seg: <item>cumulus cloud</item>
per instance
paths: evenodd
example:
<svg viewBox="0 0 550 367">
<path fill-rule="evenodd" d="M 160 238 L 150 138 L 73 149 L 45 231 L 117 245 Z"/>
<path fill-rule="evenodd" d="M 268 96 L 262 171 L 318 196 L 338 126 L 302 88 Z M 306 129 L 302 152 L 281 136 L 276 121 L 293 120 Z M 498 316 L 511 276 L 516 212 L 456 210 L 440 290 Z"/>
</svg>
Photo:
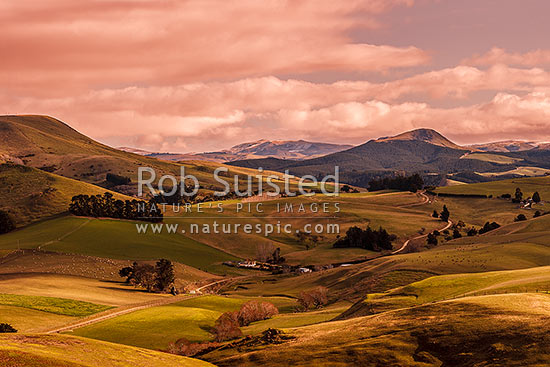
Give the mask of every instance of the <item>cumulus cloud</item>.
<svg viewBox="0 0 550 367">
<path fill-rule="evenodd" d="M 484 54 L 478 54 L 466 59 L 461 62 L 465 65 L 486 66 L 500 64 L 529 67 L 542 66 L 550 66 L 550 50 L 544 49 L 539 49 L 525 53 L 519 53 L 507 52 L 504 48 L 493 47 L 491 50 Z"/>
<path fill-rule="evenodd" d="M 354 29 L 380 27 L 374 16 L 396 5 L 412 5 L 412 0 L 352 0 L 343 2 L 308 0 L 295 1 L 277 0 L 267 2 L 254 0 L 230 1 L 174 0 L 86 1 L 51 0 L 40 2 L 23 1 L 2 2 L 0 10 L 0 43 L 5 51 L 0 59 L 0 76 L 7 88 L 29 95 L 62 95 L 85 89 L 125 85 L 169 85 L 217 79 L 228 79 L 284 73 L 308 73 L 325 70 L 381 71 L 424 64 L 430 59 L 425 52 L 415 47 L 397 47 L 353 42 L 347 34 Z"/>
<path fill-rule="evenodd" d="M 84 133 L 112 145 L 127 145 L 162 151 L 200 151 L 222 149 L 249 139 L 304 139 L 348 143 L 361 143 L 369 139 L 419 127 L 432 127 L 463 143 L 502 138 L 538 138 L 548 140 L 548 96 L 550 92 L 549 49 L 516 54 L 498 47 L 465 60 L 459 66 L 425 72 L 431 59 L 424 50 L 400 41 L 399 45 L 375 44 L 369 40 L 369 32 L 384 30 L 381 14 L 397 6 L 413 6 L 413 0 L 364 0 L 334 1 L 326 0 L 274 1 L 154 0 L 105 1 L 44 0 L 40 1 L 0 1 L 0 44 L 4 51 L 0 60 L 0 104 L 7 113 L 28 113 L 49 114 L 62 119 Z M 441 100 L 460 107 L 440 108 Z M 479 91 L 488 101 L 480 104 Z"/>
<path fill-rule="evenodd" d="M 305 138 L 328 141 L 359 143 L 367 139 L 411 129 L 424 124 L 443 131 L 449 122 L 467 132 L 471 137 L 448 131 L 466 141 L 480 139 L 488 134 L 499 134 L 509 120 L 521 127 L 527 126 L 520 118 L 532 121 L 525 110 L 535 110 L 534 116 L 542 118 L 539 110 L 545 100 L 534 98 L 550 92 L 550 73 L 540 69 L 517 69 L 498 64 L 485 70 L 464 66 L 423 73 L 412 77 L 385 83 L 373 83 L 366 81 L 340 81 L 332 83 L 313 83 L 300 80 L 284 80 L 274 77 L 247 78 L 230 82 L 193 83 L 174 86 L 136 87 L 97 90 L 72 97 L 46 98 L 16 98 L 7 94 L 0 95 L 0 104 L 12 107 L 16 112 L 47 113 L 62 118 L 84 133 L 116 145 L 134 145 L 149 149 L 168 151 L 196 151 L 222 149 L 247 139 L 268 138 L 272 139 Z M 493 91 L 497 95 L 490 104 L 469 106 L 452 109 L 435 109 L 425 102 L 414 102 L 415 98 L 432 99 L 455 99 L 461 101 L 477 91 Z M 518 112 L 518 117 L 503 117 L 505 104 L 508 110 Z M 543 119 L 539 127 L 548 126 L 548 121 Z M 506 105 L 505 96 L 512 99 Z M 479 111 L 492 111 L 493 115 Z M 313 126 L 327 127 L 319 130 Z"/>
</svg>

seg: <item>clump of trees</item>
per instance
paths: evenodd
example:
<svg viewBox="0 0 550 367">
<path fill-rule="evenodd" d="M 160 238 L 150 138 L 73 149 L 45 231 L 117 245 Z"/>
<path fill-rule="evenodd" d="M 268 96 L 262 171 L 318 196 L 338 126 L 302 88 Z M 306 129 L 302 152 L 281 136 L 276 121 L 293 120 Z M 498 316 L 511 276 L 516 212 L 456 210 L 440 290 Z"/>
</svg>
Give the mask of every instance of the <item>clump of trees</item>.
<svg viewBox="0 0 550 367">
<path fill-rule="evenodd" d="M 415 192 L 422 189 L 424 186 L 424 182 L 422 178 L 419 174 L 414 174 L 410 176 L 387 177 L 379 179 L 374 179 L 369 182 L 369 191 L 377 191 L 391 189 L 403 191 L 408 191 Z"/>
<path fill-rule="evenodd" d="M 7 323 L 0 323 L 0 333 L 16 333 L 17 331 L 16 329 L 9 324 Z"/>
<path fill-rule="evenodd" d="M 192 342 L 185 338 L 181 338 L 174 343 L 170 343 L 166 351 L 170 353 L 190 357 L 206 352 L 210 350 L 214 349 L 220 345 L 219 343 L 207 341 L 198 343 L 196 342 Z"/>
<path fill-rule="evenodd" d="M 162 222 L 163 213 L 154 201 L 125 200 L 125 201 L 115 199 L 111 193 L 107 192 L 102 195 L 88 195 L 82 194 L 73 197 L 69 206 L 69 210 L 72 214 L 80 216 L 97 217 L 104 217 L 126 219 L 139 220 L 151 222 Z"/>
<path fill-rule="evenodd" d="M 500 227 L 500 226 L 498 223 L 494 222 L 486 222 L 484 226 L 479 230 L 479 234 L 483 234 L 496 229 Z"/>
<path fill-rule="evenodd" d="M 159 292 L 163 292 L 170 291 L 175 294 L 175 289 L 174 285 L 175 281 L 175 276 L 174 267 L 171 261 L 166 259 L 160 259 L 155 266 L 148 264 L 141 264 L 134 262 L 131 266 L 120 269 L 119 276 L 126 278 L 125 282 L 131 284 L 137 287 L 143 288 L 150 292 L 156 291 Z"/>
<path fill-rule="evenodd" d="M 212 332 L 215 336 L 215 340 L 218 342 L 234 339 L 243 336 L 237 317 L 237 312 L 225 312 L 217 319 L 213 328 Z"/>
<path fill-rule="evenodd" d="M 16 224 L 15 220 L 8 212 L 1 210 L 0 211 L 0 234 L 8 233 L 16 228 Z"/>
<path fill-rule="evenodd" d="M 515 219 L 514 221 L 517 222 L 522 221 L 526 221 L 527 219 L 527 217 L 523 214 L 519 214 Z"/>
<path fill-rule="evenodd" d="M 313 308 L 319 309 L 328 303 L 328 288 L 320 286 L 308 291 L 302 291 L 299 296 L 297 300 L 298 306 L 298 310 L 303 311 L 307 311 Z"/>
<path fill-rule="evenodd" d="M 397 237 L 394 235 L 390 235 L 386 230 L 381 227 L 377 230 L 373 230 L 369 226 L 364 230 L 356 226 L 353 226 L 347 230 L 345 237 L 338 240 L 333 244 L 333 248 L 362 248 L 367 250 L 376 251 L 390 250 L 393 248 L 392 243 Z"/>
<path fill-rule="evenodd" d="M 438 240 L 437 236 L 439 235 L 439 232 L 435 233 L 435 231 L 433 232 L 428 234 L 427 239 L 427 244 L 433 246 L 437 246 L 438 244 Z"/>
<path fill-rule="evenodd" d="M 298 230 L 296 234 L 296 236 L 299 242 L 305 245 L 306 250 L 308 250 L 313 247 L 316 247 L 319 242 L 324 237 L 316 234 L 310 233 L 304 231 Z"/>
<path fill-rule="evenodd" d="M 115 186 L 123 185 L 127 185 L 131 183 L 131 179 L 128 177 L 115 174 L 111 173 L 107 173 L 106 177 L 106 181 L 111 184 Z"/>
<path fill-rule="evenodd" d="M 247 326 L 253 322 L 269 319 L 279 313 L 278 309 L 272 304 L 268 302 L 261 302 L 253 300 L 242 305 L 239 310 L 230 312 L 223 313 L 216 321 L 212 331 L 217 342 L 234 339 L 242 336 L 242 332 L 239 327 Z"/>
<path fill-rule="evenodd" d="M 442 221 L 447 222 L 448 222 L 450 217 L 450 213 L 445 204 L 442 211 L 439 215 L 439 217 Z"/>
<path fill-rule="evenodd" d="M 513 201 L 515 203 L 520 203 L 523 199 L 523 194 L 520 188 L 516 188 Z"/>
<path fill-rule="evenodd" d="M 279 247 L 275 248 L 272 243 L 261 243 L 257 245 L 256 252 L 256 260 L 273 264 L 279 264 L 284 263 L 286 259 L 281 255 L 281 251 Z"/>
<path fill-rule="evenodd" d="M 360 192 L 356 189 L 346 184 L 347 185 L 343 185 L 340 189 L 341 192 L 346 193 L 356 193 Z"/>
</svg>

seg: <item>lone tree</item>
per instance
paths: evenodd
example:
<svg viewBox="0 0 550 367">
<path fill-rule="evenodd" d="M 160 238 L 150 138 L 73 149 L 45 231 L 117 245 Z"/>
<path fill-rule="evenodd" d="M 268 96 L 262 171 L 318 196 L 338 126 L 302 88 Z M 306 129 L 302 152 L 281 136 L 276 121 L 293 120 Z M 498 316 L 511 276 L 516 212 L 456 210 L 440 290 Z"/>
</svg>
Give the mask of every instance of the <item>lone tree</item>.
<svg viewBox="0 0 550 367">
<path fill-rule="evenodd" d="M 537 192 L 534 193 L 532 198 L 533 202 L 538 203 L 540 203 L 541 199 L 540 194 Z"/>
<path fill-rule="evenodd" d="M 155 270 L 156 274 L 156 288 L 161 291 L 169 290 L 169 287 L 173 285 L 175 280 L 175 276 L 174 267 L 171 261 L 166 259 L 160 259 L 156 264 Z"/>
<path fill-rule="evenodd" d="M 1 210 L 0 211 L 0 234 L 7 233 L 15 229 L 16 225 L 15 221 L 11 215 L 5 211 Z"/>
<path fill-rule="evenodd" d="M 523 199 L 523 194 L 520 188 L 518 187 L 515 192 L 515 202 L 521 202 Z"/>
<path fill-rule="evenodd" d="M 450 213 L 445 204 L 443 208 L 443 209 L 439 216 L 442 221 L 447 222 L 448 222 L 450 217 Z"/>
</svg>

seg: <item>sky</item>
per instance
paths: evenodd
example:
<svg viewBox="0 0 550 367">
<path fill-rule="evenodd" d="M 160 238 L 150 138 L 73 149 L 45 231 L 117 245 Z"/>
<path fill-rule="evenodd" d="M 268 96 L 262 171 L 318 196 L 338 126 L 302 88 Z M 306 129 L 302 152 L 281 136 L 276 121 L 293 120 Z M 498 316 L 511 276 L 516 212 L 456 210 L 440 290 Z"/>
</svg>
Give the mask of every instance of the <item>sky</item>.
<svg viewBox="0 0 550 367">
<path fill-rule="evenodd" d="M 126 146 L 161 152 L 196 152 L 221 150 L 243 142 L 259 140 L 305 140 L 358 145 L 376 137 L 393 135 L 416 128 L 433 128 L 459 144 L 515 139 L 550 141 L 550 2 L 546 0 L 276 0 L 178 0 L 3 0 L 0 4 L 0 114 L 45 114 L 58 118 L 84 134 L 112 146 Z"/>
</svg>

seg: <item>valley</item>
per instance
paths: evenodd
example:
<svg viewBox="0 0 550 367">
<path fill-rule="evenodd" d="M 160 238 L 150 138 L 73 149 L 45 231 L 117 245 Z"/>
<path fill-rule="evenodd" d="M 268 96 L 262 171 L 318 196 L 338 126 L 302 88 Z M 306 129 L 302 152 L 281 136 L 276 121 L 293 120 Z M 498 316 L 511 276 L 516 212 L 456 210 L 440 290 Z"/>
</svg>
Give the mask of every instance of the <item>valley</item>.
<svg viewBox="0 0 550 367">
<path fill-rule="evenodd" d="M 178 230 L 140 233 L 138 226 L 150 223 L 130 219 L 76 216 L 67 211 L 73 195 L 109 193 L 119 200 L 134 200 L 133 192 L 105 184 L 107 172 L 127 173 L 134 184 L 136 166 L 149 164 L 170 173 L 183 165 L 207 181 L 215 166 L 212 162 L 166 162 L 100 146 L 65 127 L 40 120 L 40 130 L 27 118 L 17 122 L 12 117 L 1 119 L 10 126 L 31 131 L 34 156 L 17 164 L 15 147 L 1 146 L 12 158 L 0 168 L 1 192 L 0 207 L 14 217 L 18 228 L 0 236 L 0 323 L 7 323 L 19 332 L 0 335 L 0 365 L 88 366 L 119 365 L 243 366 L 318 365 L 388 365 L 429 366 L 483 364 L 509 366 L 542 365 L 550 359 L 550 340 L 544 328 L 550 321 L 550 222 L 550 177 L 544 175 L 422 189 L 416 192 L 387 189 L 371 192 L 355 185 L 341 194 L 269 198 L 239 198 L 188 204 L 189 211 L 177 211 L 168 204 L 160 225 L 177 226 Z M 492 170 L 520 162 L 520 158 L 475 152 L 461 159 L 465 152 L 439 135 L 410 134 L 368 143 L 367 151 L 387 152 L 402 149 L 403 166 L 430 168 L 417 157 L 404 161 L 411 144 L 426 147 L 426 156 L 435 155 L 435 164 L 480 164 Z M 175 279 L 170 290 L 156 291 L 132 281 L 123 269 L 158 269 L 160 259 L 169 259 Z M 117 157 L 115 162 L 99 157 L 104 169 L 89 176 L 67 174 L 63 156 L 74 154 L 73 146 Z M 220 338 L 220 320 L 246 306 L 268 303 L 277 310 L 275 314 L 238 326 L 235 337 Z M 273 226 L 289 224 L 293 231 L 273 233 L 234 231 L 230 233 L 181 232 L 182 227 L 212 225 L 213 221 L 228 225 Z M 388 233 L 389 248 L 359 241 L 361 246 L 335 247 L 336 242 L 366 229 Z M 296 167 L 296 174 L 314 162 L 334 162 L 349 153 L 337 153 Z M 304 229 L 336 224 L 338 233 L 306 233 Z M 60 166 L 48 172 L 42 165 L 41 154 L 46 154 Z M 244 175 L 257 173 L 257 166 L 238 167 L 231 164 L 229 169 Z M 541 197 L 529 207 L 513 200 L 519 187 L 523 199 Z M 65 148 L 44 153 L 51 141 L 70 140 Z M 385 161 L 365 154 L 380 169 L 387 169 Z M 348 162 L 355 168 L 364 163 L 350 154 Z M 259 270 L 251 264 L 270 264 L 272 270 Z M 499 226 L 480 234 L 489 222 Z M 204 192 L 216 189 L 214 180 L 211 187 L 203 187 Z"/>
</svg>

